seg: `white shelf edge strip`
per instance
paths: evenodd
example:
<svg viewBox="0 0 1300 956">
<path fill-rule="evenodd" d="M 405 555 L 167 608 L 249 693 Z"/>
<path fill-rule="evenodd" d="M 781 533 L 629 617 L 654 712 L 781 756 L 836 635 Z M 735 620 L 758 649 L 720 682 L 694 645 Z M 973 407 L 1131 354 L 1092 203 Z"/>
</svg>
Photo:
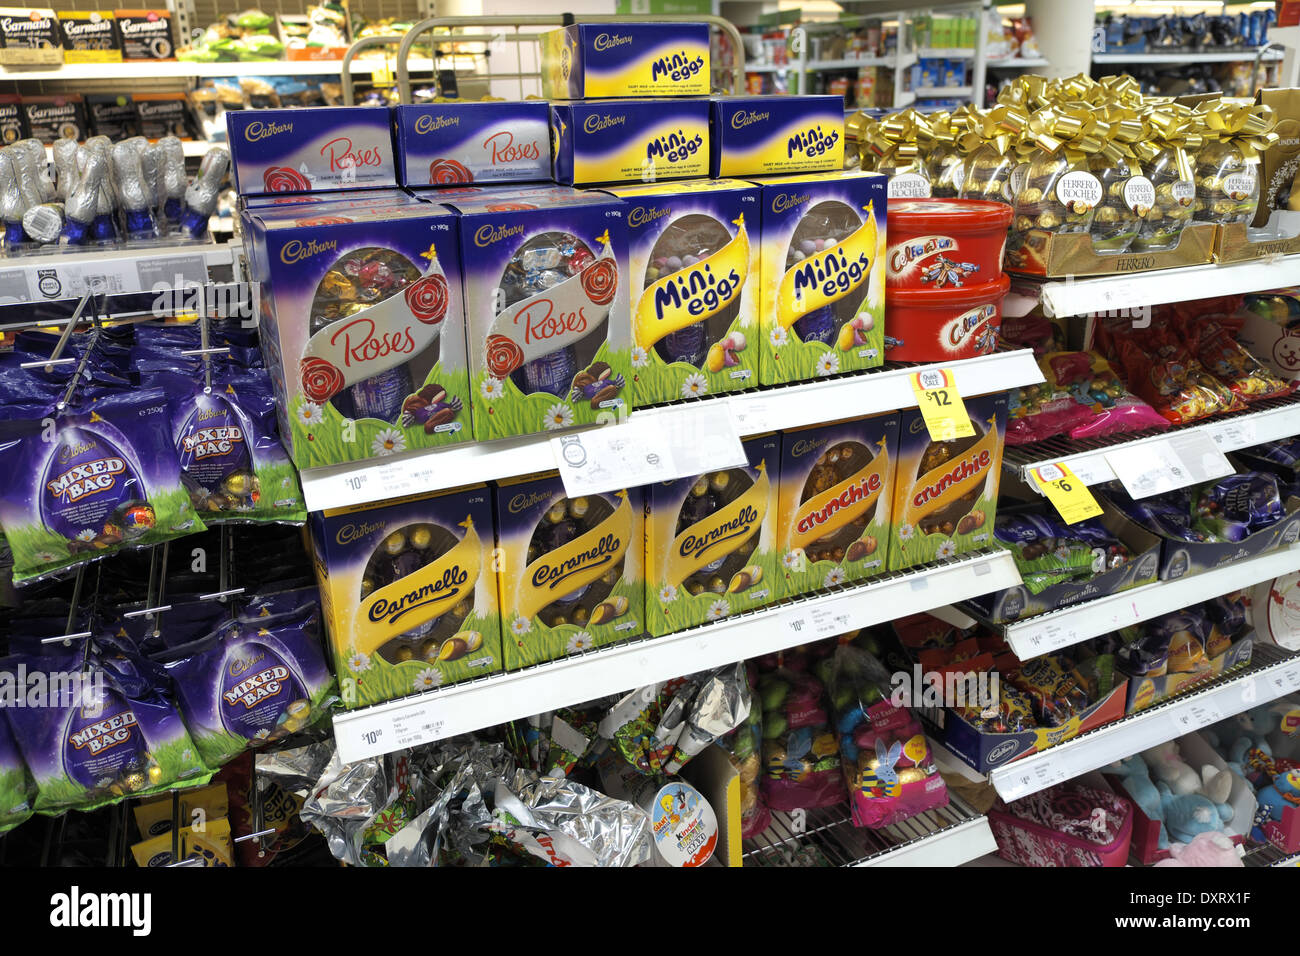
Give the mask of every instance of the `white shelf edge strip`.
<svg viewBox="0 0 1300 956">
<path fill-rule="evenodd" d="M 995 851 L 997 846 L 986 816 L 982 815 L 864 861 L 855 865 L 865 867 L 879 866 L 886 867 L 906 866 L 912 867 L 956 866 Z"/>
<path fill-rule="evenodd" d="M 447 737 L 772 652 L 924 610 L 944 602 L 1014 585 L 1020 579 L 1008 552 L 960 557 L 947 563 L 757 611 L 682 632 L 608 648 L 514 672 L 506 673 L 335 716 L 334 729 L 341 759 L 350 762 Z"/>
<path fill-rule="evenodd" d="M 1280 575 L 1300 570 L 1300 544 L 1212 570 L 1169 581 L 1160 581 L 1009 624 L 998 625 L 1018 657 L 1023 660 L 1062 649 L 1088 639 L 1245 587 L 1262 583 Z"/>
<path fill-rule="evenodd" d="M 1206 433 L 1221 452 L 1225 453 L 1300 434 L 1300 402 L 1183 427 L 1126 442 L 1055 458 L 1047 458 L 1019 466 L 1022 480 L 1036 488 L 1030 475 L 1032 469 L 1046 463 L 1065 463 L 1077 477 L 1087 485 L 1094 485 L 1113 480 L 1116 476 L 1105 456 L 1116 451 L 1166 441 L 1171 437 L 1196 431 Z"/>
<path fill-rule="evenodd" d="M 380 500 L 416 490 L 429 491 L 556 468 L 551 442 L 552 432 L 484 443 L 469 443 L 396 458 L 302 470 L 300 474 L 308 509 L 314 511 Z M 843 410 L 828 417 L 866 416 L 915 406 L 916 400 L 908 380 L 916 368 L 902 368 L 705 399 L 709 403 L 727 403 L 743 436 L 825 422 L 830 408 Z M 1042 374 L 1028 349 L 944 363 L 955 374 L 958 391 L 965 397 L 1043 381 Z M 632 411 L 630 419 L 661 415 L 670 434 L 684 435 L 683 425 L 693 413 L 695 402 Z"/>
<path fill-rule="evenodd" d="M 177 79 L 234 76 L 320 76 L 339 75 L 342 71 L 342 59 L 332 60 L 284 60 L 199 63 L 182 61 L 166 62 L 136 62 L 93 64 L 66 64 L 59 68 L 27 70 L 23 69 L 0 69 L 0 81 L 14 82 L 29 81 L 73 81 L 87 79 L 173 78 Z M 352 60 L 349 72 L 353 74 L 371 73 L 392 68 L 393 57 L 363 57 Z M 433 60 L 413 58 L 409 61 L 411 72 L 430 72 L 433 68 Z"/>
<path fill-rule="evenodd" d="M 1202 690 L 1175 697 L 1172 701 L 1116 723 L 1105 725 L 1083 736 L 992 770 L 987 777 L 1005 801 L 1018 799 L 1207 726 L 1300 689 L 1300 657 L 1285 659 Z"/>
<path fill-rule="evenodd" d="M 1300 283 L 1300 254 L 1224 265 L 1210 264 L 1120 275 L 1085 278 L 1070 281 L 1050 280 L 1041 287 L 1041 300 L 1049 316 L 1062 317 L 1098 312 L 1115 314 L 1117 310 L 1231 294 L 1257 292 Z"/>
</svg>

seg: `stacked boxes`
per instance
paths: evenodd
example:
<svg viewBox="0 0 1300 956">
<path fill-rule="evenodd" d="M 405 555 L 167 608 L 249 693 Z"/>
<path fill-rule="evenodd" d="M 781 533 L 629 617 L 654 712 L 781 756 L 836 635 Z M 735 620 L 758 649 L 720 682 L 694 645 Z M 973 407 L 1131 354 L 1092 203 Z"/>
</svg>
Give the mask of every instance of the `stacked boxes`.
<svg viewBox="0 0 1300 956">
<path fill-rule="evenodd" d="M 709 94 L 711 81 L 709 27 L 702 23 L 622 23 L 614 24 L 575 24 L 543 34 L 541 46 L 543 96 L 552 100 L 596 97 L 697 96 Z"/>
<path fill-rule="evenodd" d="M 446 102 L 395 107 L 393 119 L 400 183 L 411 186 L 452 186 L 470 183 L 498 183 L 546 180 L 550 172 L 550 148 L 547 104 L 540 102 Z"/>
</svg>

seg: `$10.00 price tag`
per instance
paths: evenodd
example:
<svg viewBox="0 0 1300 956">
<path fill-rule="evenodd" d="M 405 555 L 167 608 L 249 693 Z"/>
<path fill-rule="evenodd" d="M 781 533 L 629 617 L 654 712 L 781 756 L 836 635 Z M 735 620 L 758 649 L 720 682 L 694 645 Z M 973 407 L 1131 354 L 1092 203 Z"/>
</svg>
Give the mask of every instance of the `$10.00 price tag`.
<svg viewBox="0 0 1300 956">
<path fill-rule="evenodd" d="M 1032 469 L 1031 473 L 1038 488 L 1050 500 L 1067 524 L 1072 524 L 1102 514 L 1102 510 L 1089 490 L 1064 464 L 1046 464 Z"/>
<path fill-rule="evenodd" d="M 961 437 L 973 437 L 975 433 L 961 397 L 957 390 L 953 373 L 947 369 L 926 369 L 913 373 L 910 377 L 910 382 L 932 441 L 947 441 Z"/>
</svg>

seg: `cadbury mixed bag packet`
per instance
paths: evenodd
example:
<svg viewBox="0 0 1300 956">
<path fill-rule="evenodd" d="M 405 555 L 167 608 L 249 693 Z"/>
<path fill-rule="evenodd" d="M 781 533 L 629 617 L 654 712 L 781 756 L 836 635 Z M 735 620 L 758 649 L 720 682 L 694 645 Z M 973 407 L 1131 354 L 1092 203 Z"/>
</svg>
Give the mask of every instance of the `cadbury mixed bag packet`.
<svg viewBox="0 0 1300 956">
<path fill-rule="evenodd" d="M 328 712 L 334 685 L 320 645 L 320 613 L 313 607 L 296 612 L 262 619 L 257 624 L 235 620 L 196 642 L 173 652 L 173 659 L 163 664 L 173 681 L 183 715 L 203 759 L 216 767 L 252 746 L 261 746 L 303 729 Z"/>
<path fill-rule="evenodd" d="M 32 803 L 35 793 L 35 786 L 24 762 L 5 716 L 0 715 L 0 835 L 28 819 L 33 814 Z"/>
<path fill-rule="evenodd" d="M 56 814 L 70 808 L 91 809 L 120 799 L 205 783 L 211 777 L 174 705 L 144 677 L 149 670 L 128 665 L 106 666 L 85 645 L 42 655 L 18 654 L 6 659 L 1 666 L 12 686 L 25 688 L 25 693 L 4 710 L 36 787 L 35 811 Z M 41 698 L 33 704 L 32 695 L 39 690 Z"/>
<path fill-rule="evenodd" d="M 13 556 L 13 578 L 20 582 L 128 548 L 148 546 L 205 528 L 184 488 L 169 429 L 168 403 L 160 390 L 111 394 L 74 411 L 1 419 L 14 408 L 0 409 L 0 471 L 10 476 L 0 496 L 0 521 Z"/>
</svg>

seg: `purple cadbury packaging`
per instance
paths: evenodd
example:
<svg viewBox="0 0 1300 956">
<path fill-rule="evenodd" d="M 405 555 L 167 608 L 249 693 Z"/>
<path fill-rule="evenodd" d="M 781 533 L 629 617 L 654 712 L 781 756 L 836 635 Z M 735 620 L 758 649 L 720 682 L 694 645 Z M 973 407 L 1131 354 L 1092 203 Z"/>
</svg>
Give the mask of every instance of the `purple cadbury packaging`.
<svg viewBox="0 0 1300 956">
<path fill-rule="evenodd" d="M 390 111 L 386 108 L 362 107 L 328 107 L 272 110 L 240 110 L 227 112 L 227 129 L 236 189 L 242 195 L 309 192 L 397 185 L 396 168 L 392 140 Z"/>
</svg>

